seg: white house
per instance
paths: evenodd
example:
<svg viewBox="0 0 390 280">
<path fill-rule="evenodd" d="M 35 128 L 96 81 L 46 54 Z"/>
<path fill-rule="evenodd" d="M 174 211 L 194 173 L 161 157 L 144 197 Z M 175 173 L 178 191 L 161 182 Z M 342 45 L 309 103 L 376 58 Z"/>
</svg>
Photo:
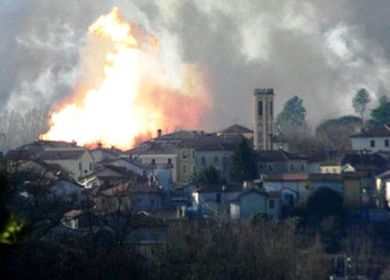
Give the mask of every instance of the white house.
<svg viewBox="0 0 390 280">
<path fill-rule="evenodd" d="M 67 149 L 49 149 L 42 152 L 37 156 L 37 158 L 51 164 L 57 164 L 69 173 L 69 175 L 76 179 L 82 178 L 89 175 L 94 172 L 94 159 L 90 151 L 84 148 L 71 148 Z"/>
<path fill-rule="evenodd" d="M 370 128 L 363 131 L 357 134 L 355 134 L 350 137 L 352 142 L 352 146 L 353 150 L 369 150 L 373 152 L 382 151 L 390 151 L 390 126 L 386 125 L 382 125 L 384 126 Z"/>
<path fill-rule="evenodd" d="M 173 183 L 177 183 L 178 174 L 177 176 L 178 162 L 178 155 L 177 150 L 171 147 L 166 147 L 160 146 L 157 148 L 152 148 L 145 151 L 134 151 L 132 154 L 132 160 L 141 164 L 149 167 L 153 170 L 162 169 L 168 168 L 168 167 L 172 169 L 172 179 Z"/>
</svg>

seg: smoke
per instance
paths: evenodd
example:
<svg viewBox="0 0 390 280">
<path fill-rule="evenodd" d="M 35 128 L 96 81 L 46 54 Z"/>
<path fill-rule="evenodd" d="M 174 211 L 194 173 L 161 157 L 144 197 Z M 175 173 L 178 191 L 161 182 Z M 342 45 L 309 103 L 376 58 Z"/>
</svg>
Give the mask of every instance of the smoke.
<svg viewBox="0 0 390 280">
<path fill-rule="evenodd" d="M 390 30 L 387 12 L 390 8 L 390 3 L 386 0 L 370 1 L 354 0 L 317 1 L 301 0 L 256 1 L 252 0 L 226 1 L 195 0 L 191 1 L 168 0 L 154 1 L 115 1 L 91 0 L 75 1 L 24 0 L 14 1 L 0 0 L 0 55 L 3 59 L 0 69 L 0 102 L 3 110 L 16 110 L 22 112 L 32 107 L 51 105 L 72 93 L 75 86 L 75 77 L 80 77 L 79 57 L 88 26 L 99 16 L 106 13 L 115 5 L 121 9 L 125 17 L 138 23 L 159 38 L 168 76 L 172 83 L 179 83 L 175 73 L 182 71 L 182 62 L 196 64 L 207 70 L 214 107 L 204 119 L 204 128 L 215 130 L 236 122 L 251 126 L 252 90 L 257 87 L 274 87 L 276 92 L 276 111 L 280 110 L 287 99 L 298 94 L 303 100 L 308 112 L 308 121 L 314 124 L 324 118 L 351 113 L 351 98 L 359 88 L 365 87 L 375 96 L 388 92 L 390 88 L 389 71 L 390 45 L 388 41 Z"/>
</svg>

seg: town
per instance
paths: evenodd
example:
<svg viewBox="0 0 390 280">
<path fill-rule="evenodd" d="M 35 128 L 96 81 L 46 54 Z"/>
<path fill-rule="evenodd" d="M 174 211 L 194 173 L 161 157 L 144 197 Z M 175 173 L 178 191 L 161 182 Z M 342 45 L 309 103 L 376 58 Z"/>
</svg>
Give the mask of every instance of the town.
<svg viewBox="0 0 390 280">
<path fill-rule="evenodd" d="M 337 123 L 333 120 L 328 128 L 336 139 L 344 139 L 346 134 L 348 143 L 343 145 L 322 144 L 320 148 L 309 142 L 304 125 L 293 117 L 302 110 L 288 112 L 288 104 L 303 102 L 297 97 L 290 99 L 278 117 L 274 117 L 273 103 L 277 95 L 272 88 L 254 89 L 253 98 L 253 130 L 237 124 L 217 132 L 179 130 L 165 135 L 160 128 L 156 133 L 156 137 L 140 143 L 129 151 L 103 147 L 99 143 L 92 147 L 82 147 L 73 142 L 39 140 L 9 151 L 4 156 L 3 162 L 13 194 L 8 202 L 16 213 L 27 215 L 19 226 L 29 228 L 28 239 L 55 242 L 62 242 L 94 235 L 118 244 L 135 246 L 142 255 L 149 257 L 153 256 L 153 248 L 163 246 L 169 238 L 169 231 L 181 224 L 200 224 L 205 229 L 219 223 L 248 225 L 277 226 L 299 216 L 301 220 L 297 223 L 322 224 L 328 230 L 372 224 L 380 227 L 390 223 L 389 207 L 390 203 L 390 128 L 386 124 L 370 125 L 358 117 L 348 116 L 351 123 Z M 350 257 L 338 256 L 340 235 L 332 233 L 336 236 L 322 236 L 324 249 L 334 254 L 333 273 L 356 275 L 360 274 L 373 275 L 378 272 L 371 269 L 362 272 L 359 259 L 352 258 L 353 265 L 349 265 Z M 362 88 L 355 96 L 354 104 L 363 117 L 369 94 Z M 3 233 L 2 239 L 10 241 L 17 240 L 18 230 Z M 299 134 L 308 147 L 300 147 Z M 287 112 L 287 122 L 282 121 Z"/>
</svg>

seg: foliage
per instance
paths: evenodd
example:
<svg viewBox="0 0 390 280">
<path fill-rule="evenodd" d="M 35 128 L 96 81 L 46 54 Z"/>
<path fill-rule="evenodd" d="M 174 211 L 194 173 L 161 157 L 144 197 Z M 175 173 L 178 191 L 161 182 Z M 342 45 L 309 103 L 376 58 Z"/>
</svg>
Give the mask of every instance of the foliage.
<svg viewBox="0 0 390 280">
<path fill-rule="evenodd" d="M 390 103 L 387 99 L 386 97 L 382 97 L 379 102 L 378 106 L 376 108 L 371 111 L 371 115 L 370 124 L 374 126 L 379 126 L 383 125 L 388 124 L 390 123 Z"/>
<path fill-rule="evenodd" d="M 209 166 L 202 169 L 198 172 L 195 173 L 193 177 L 193 183 L 195 183 L 201 185 L 212 185 L 219 184 L 220 182 L 220 175 L 217 169 L 213 166 Z"/>
<path fill-rule="evenodd" d="M 242 137 L 235 149 L 232 158 L 232 164 L 230 172 L 231 172 L 231 179 L 236 182 L 242 182 L 248 180 L 252 180 L 257 178 L 256 155 L 250 143 L 246 138 Z"/>
<path fill-rule="evenodd" d="M 305 119 L 306 114 L 306 110 L 303 105 L 303 101 L 300 97 L 294 96 L 285 103 L 282 111 L 278 114 L 276 123 L 278 128 L 283 132 L 291 129 L 304 128 L 306 124 Z"/>
<path fill-rule="evenodd" d="M 351 116 L 345 116 L 335 119 L 330 119 L 323 122 L 317 127 L 316 132 L 316 136 L 322 141 L 324 146 L 328 147 L 330 149 L 341 151 L 345 151 L 351 149 L 351 143 L 350 136 L 356 132 L 362 125 L 362 121 L 359 117 Z"/>
<path fill-rule="evenodd" d="M 313 217 L 317 221 L 321 221 L 325 218 L 332 216 L 343 216 L 343 199 L 339 193 L 328 188 L 320 188 L 311 194 L 308 198 L 304 206 L 305 216 Z"/>
<path fill-rule="evenodd" d="M 363 88 L 359 90 L 358 91 L 352 100 L 352 104 L 355 111 L 361 118 L 362 119 L 363 119 L 365 110 L 366 110 L 367 105 L 370 101 L 370 96 L 367 90 Z"/>
</svg>

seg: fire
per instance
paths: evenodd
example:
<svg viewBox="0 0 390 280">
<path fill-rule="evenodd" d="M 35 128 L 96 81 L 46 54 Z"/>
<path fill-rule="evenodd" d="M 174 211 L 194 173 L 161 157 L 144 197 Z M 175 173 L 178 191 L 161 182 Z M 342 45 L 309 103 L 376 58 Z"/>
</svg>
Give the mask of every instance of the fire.
<svg viewBox="0 0 390 280">
<path fill-rule="evenodd" d="M 158 129 L 162 129 L 166 132 L 170 132 L 178 128 L 194 129 L 198 127 L 200 118 L 210 107 L 210 101 L 206 93 L 205 76 L 197 65 L 184 65 L 186 70 L 182 73 L 176 73 L 181 76 L 182 84 L 179 88 L 172 85 L 166 77 L 158 40 L 133 23 L 129 23 L 122 18 L 118 8 L 113 8 L 110 14 L 101 17 L 89 27 L 87 43 L 82 53 L 81 64 L 81 71 L 84 75 L 80 75 L 78 86 L 72 97 L 57 105 L 50 117 L 50 127 L 48 132 L 40 137 L 44 140 L 52 140 L 75 141 L 81 145 L 92 145 L 99 143 L 107 147 L 113 146 L 123 149 L 132 148 L 139 140 L 152 137 Z"/>
</svg>

